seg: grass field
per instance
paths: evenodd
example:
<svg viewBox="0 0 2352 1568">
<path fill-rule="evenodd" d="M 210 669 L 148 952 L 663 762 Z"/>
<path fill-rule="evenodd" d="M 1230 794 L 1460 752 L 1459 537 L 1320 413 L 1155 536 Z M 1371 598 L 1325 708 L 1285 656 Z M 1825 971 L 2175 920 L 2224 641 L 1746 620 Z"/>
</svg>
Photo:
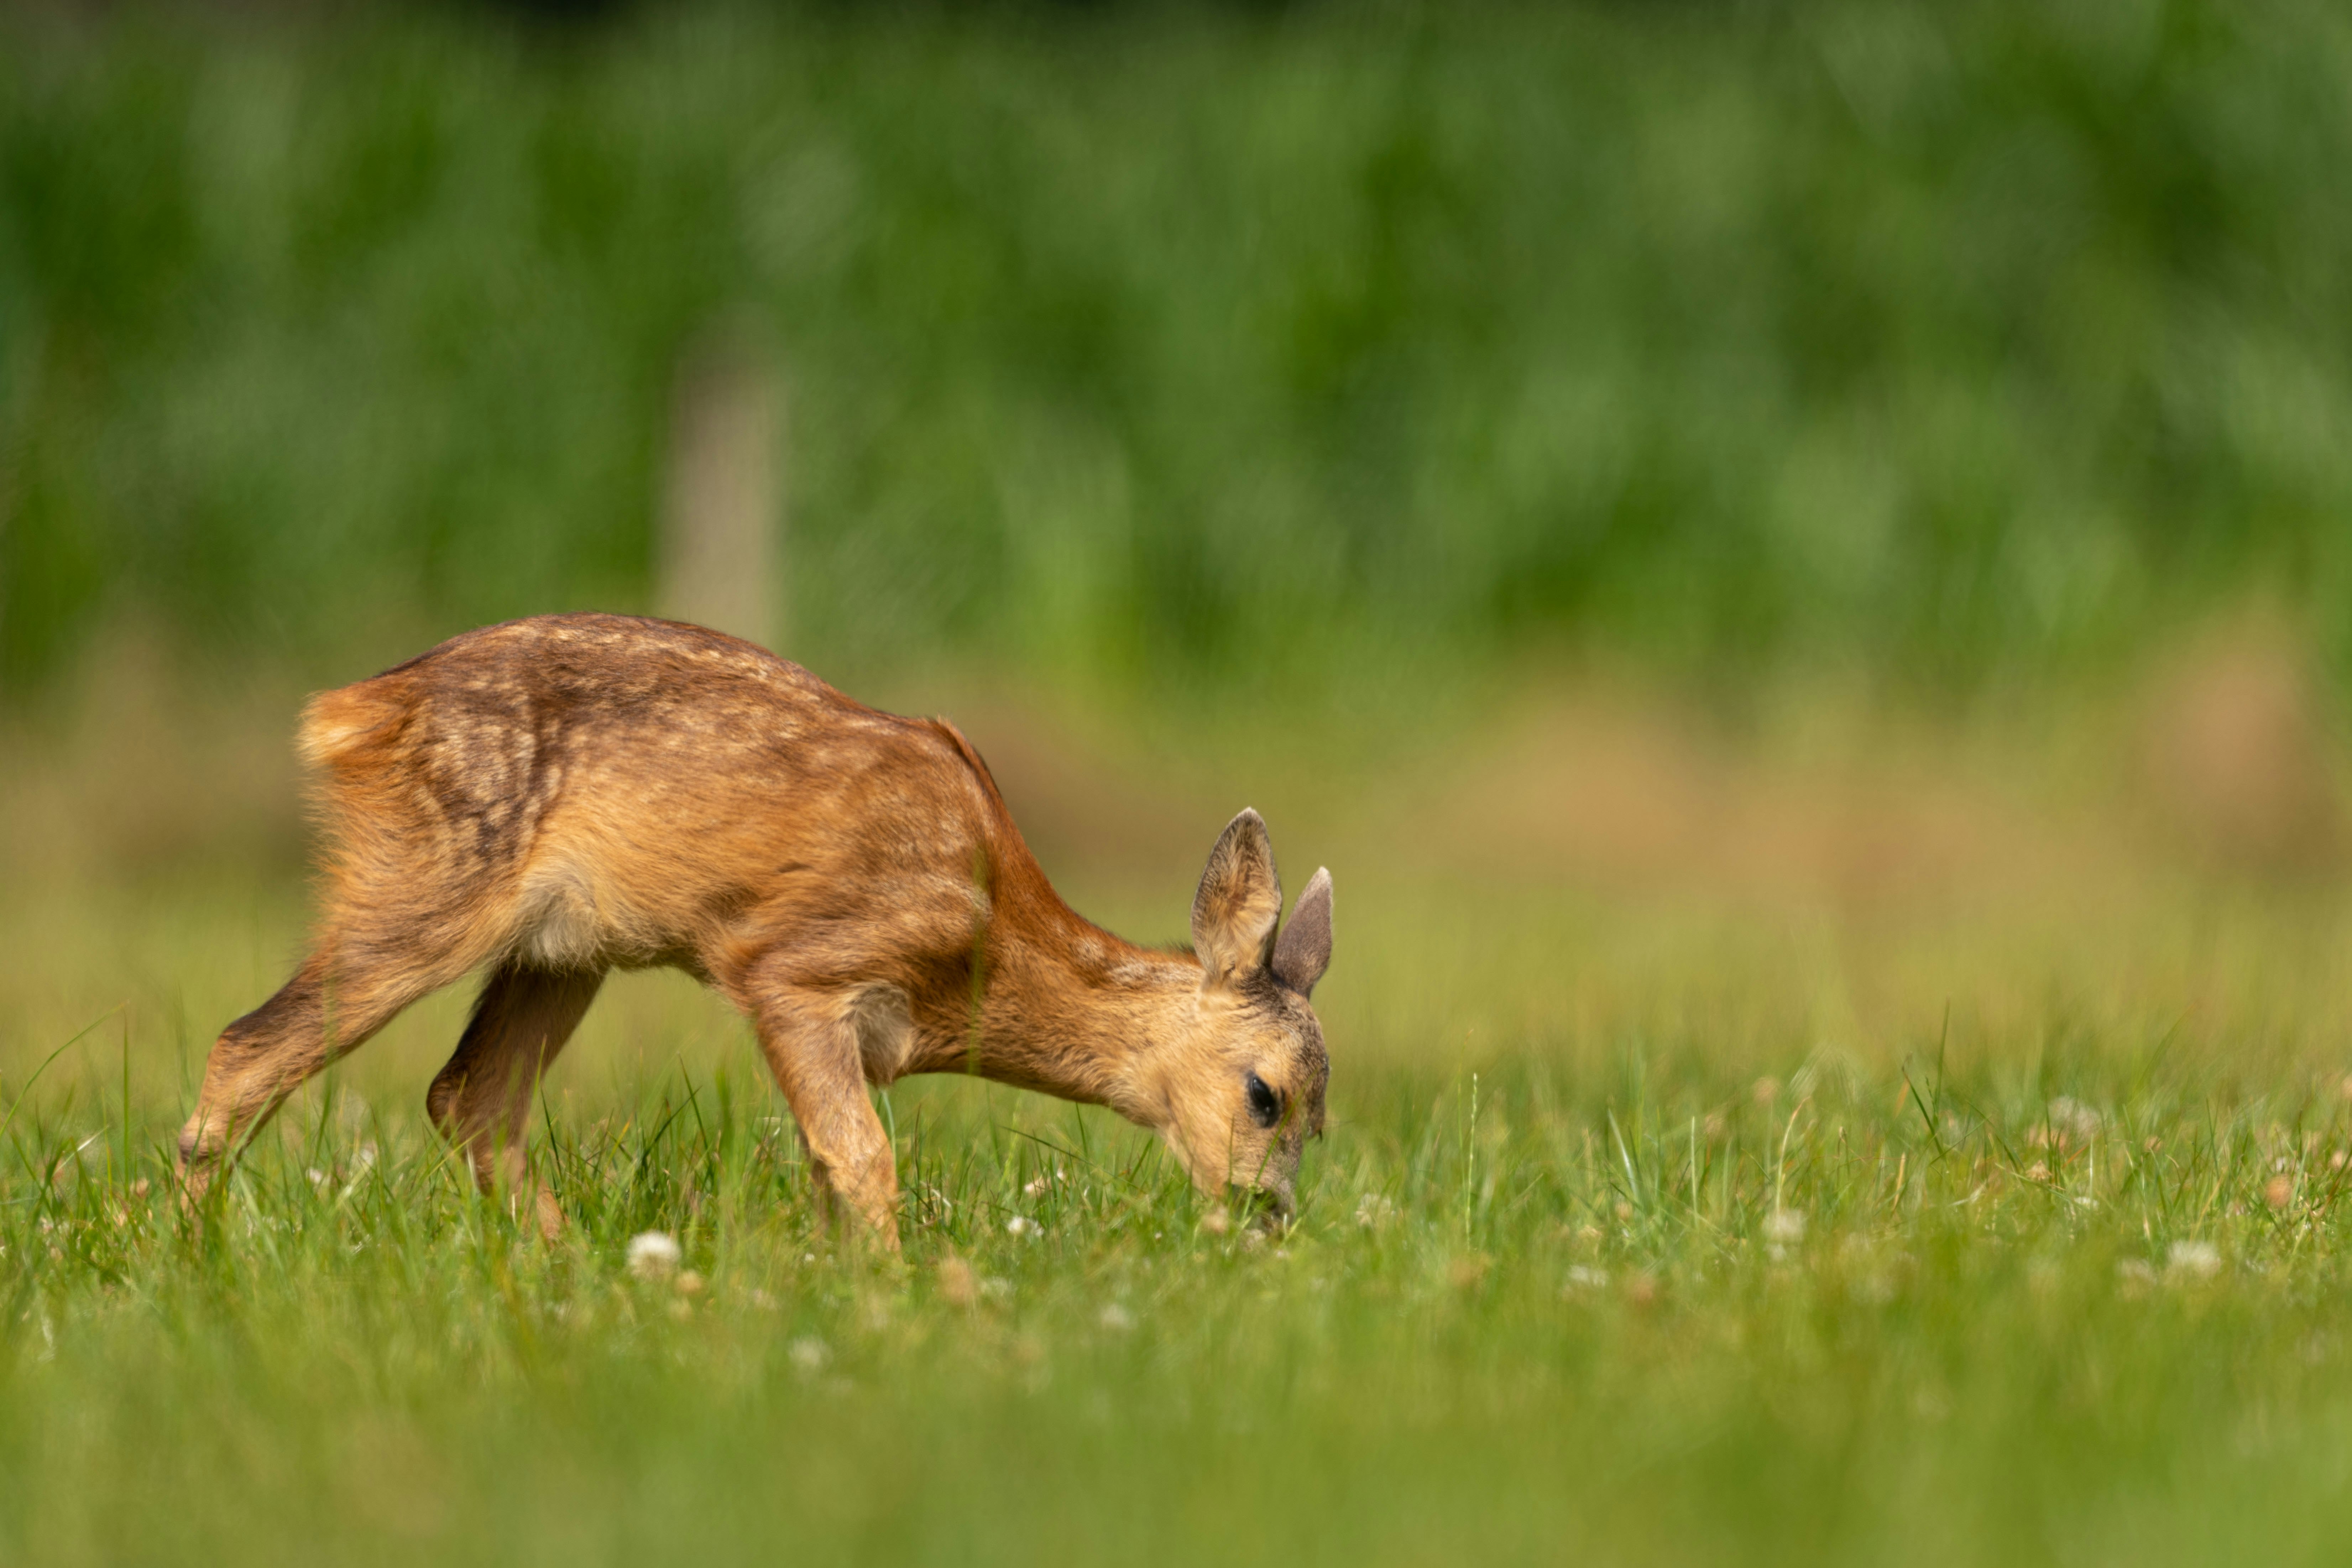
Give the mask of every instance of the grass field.
<svg viewBox="0 0 2352 1568">
<path fill-rule="evenodd" d="M 416 1110 L 464 999 L 425 1005 L 299 1102 L 193 1228 L 167 1195 L 167 1140 L 212 1029 L 265 989 L 299 928 L 288 889 L 187 886 L 11 911 L 0 1194 L 0 1559 L 43 1563 L 112 1561 L 1140 1560 L 2175 1563 L 2328 1561 L 2352 1519 L 2352 1348 L 2343 1308 L 2352 1117 L 2344 900 L 2156 880 L 1971 917 L 1717 904 L 1343 875 L 1341 954 L 1321 998 L 1335 1052 L 1332 1131 L 1309 1156 L 1297 1229 L 1271 1242 L 1223 1227 L 1142 1136 L 1102 1116 L 980 1084 L 919 1080 L 889 1094 L 910 1221 L 904 1263 L 878 1263 L 815 1227 L 780 1104 L 730 1016 L 682 981 L 617 983 L 550 1083 L 539 1145 L 576 1226 L 551 1248 L 471 1198 Z M 688 1273 L 635 1278 L 626 1244 L 646 1228 L 676 1236 Z M 38 1052 L 112 989 L 130 999 L 30 1084 Z M 1110 894 L 1087 902 L 1150 931 L 1155 910 Z"/>
</svg>

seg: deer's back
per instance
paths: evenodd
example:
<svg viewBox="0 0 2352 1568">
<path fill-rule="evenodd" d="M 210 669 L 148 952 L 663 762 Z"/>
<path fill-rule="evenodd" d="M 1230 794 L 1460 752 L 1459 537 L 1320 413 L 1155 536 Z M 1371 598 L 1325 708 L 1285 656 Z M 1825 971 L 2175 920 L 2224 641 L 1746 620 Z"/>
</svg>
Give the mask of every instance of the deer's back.
<svg viewBox="0 0 2352 1568">
<path fill-rule="evenodd" d="M 986 837 L 989 794 L 951 730 L 863 708 L 803 669 L 748 643 L 696 626 L 615 616 L 562 616 L 514 622 L 464 635 L 380 676 L 314 698 L 303 719 L 301 750 L 319 773 L 341 896 L 412 904 L 414 919 L 452 908 L 531 957 L 552 963 L 688 961 L 740 936 L 746 921 L 853 918 L 870 905 L 937 882 L 968 902 L 976 847 Z"/>
</svg>

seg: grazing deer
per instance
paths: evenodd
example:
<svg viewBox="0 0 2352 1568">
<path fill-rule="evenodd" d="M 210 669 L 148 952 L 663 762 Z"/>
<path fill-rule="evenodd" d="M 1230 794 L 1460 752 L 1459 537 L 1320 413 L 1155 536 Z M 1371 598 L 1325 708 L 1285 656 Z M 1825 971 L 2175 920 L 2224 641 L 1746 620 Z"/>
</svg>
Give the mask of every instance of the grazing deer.
<svg viewBox="0 0 2352 1568">
<path fill-rule="evenodd" d="M 1056 896 L 1014 826 L 984 763 L 952 724 L 870 710 L 762 648 L 692 625 L 576 614 L 522 620 L 466 634 L 380 676 L 312 698 L 299 728 L 331 848 L 316 947 L 280 992 L 222 1032 L 178 1147 L 192 1195 L 298 1086 L 425 994 L 481 969 L 488 977 L 453 1057 L 430 1085 L 426 1109 L 485 1187 L 532 1204 L 543 1232 L 560 1232 L 562 1212 L 525 1163 L 524 1131 L 536 1083 L 583 1016 L 608 969 L 672 964 L 715 986 L 749 1016 L 804 1142 L 822 1205 L 844 1205 L 897 1247 L 894 1152 L 865 1089 L 917 1072 L 966 1072 L 1110 1109 L 1156 1131 L 1203 1192 L 1247 1188 L 1286 1215 L 1304 1139 L 1321 1131 L 1328 1062 L 1309 994 L 1329 961 L 1331 882 L 1319 869 L 1276 936 L 1282 893 L 1264 822 L 1244 809 L 1216 841 L 1192 902 L 1192 952 L 1140 949 L 1080 919 Z"/>
</svg>

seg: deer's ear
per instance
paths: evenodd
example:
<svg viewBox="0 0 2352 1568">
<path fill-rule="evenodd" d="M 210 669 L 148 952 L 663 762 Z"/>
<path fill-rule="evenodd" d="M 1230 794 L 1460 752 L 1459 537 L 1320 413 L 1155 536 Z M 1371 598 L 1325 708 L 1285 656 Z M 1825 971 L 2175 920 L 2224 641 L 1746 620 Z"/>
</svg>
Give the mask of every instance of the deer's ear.
<svg viewBox="0 0 2352 1568">
<path fill-rule="evenodd" d="M 1244 809 L 1226 827 L 1210 854 L 1192 910 L 1193 945 L 1204 969 L 1203 986 L 1223 985 L 1265 965 L 1282 907 L 1281 889 L 1265 826 L 1255 810 Z"/>
<path fill-rule="evenodd" d="M 1276 978 L 1286 986 L 1303 996 L 1308 996 L 1329 963 L 1332 941 L 1332 880 L 1327 867 L 1317 871 L 1293 908 L 1289 920 L 1283 925 L 1275 945 L 1271 966 Z"/>
</svg>

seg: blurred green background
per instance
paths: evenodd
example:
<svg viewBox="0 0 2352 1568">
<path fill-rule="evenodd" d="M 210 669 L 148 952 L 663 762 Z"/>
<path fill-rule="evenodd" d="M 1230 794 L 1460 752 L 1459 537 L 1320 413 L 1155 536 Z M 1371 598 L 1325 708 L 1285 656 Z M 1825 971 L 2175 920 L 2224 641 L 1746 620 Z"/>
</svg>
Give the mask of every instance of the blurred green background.
<svg viewBox="0 0 2352 1568">
<path fill-rule="evenodd" d="M 974 657 L 1112 696 L 1202 689 L 1325 694 L 1416 672 L 1449 681 L 1528 650 L 1607 657 L 1717 688 L 1826 666 L 1909 694 L 2110 671 L 2213 607 L 2251 594 L 2286 612 L 2326 667 L 2352 666 L 2351 19 L 2326 3 L 1958 4 L 765 6 L 619 9 L 585 23 L 460 7 L 29 9 L 0 21 L 0 689 L 21 708 L 130 616 L 205 656 L 263 659 L 335 683 L 468 625 L 552 608 L 655 606 L 666 453 L 681 366 L 716 332 L 761 362 L 785 411 L 773 634 L 789 653 L 846 683 Z"/>
</svg>

